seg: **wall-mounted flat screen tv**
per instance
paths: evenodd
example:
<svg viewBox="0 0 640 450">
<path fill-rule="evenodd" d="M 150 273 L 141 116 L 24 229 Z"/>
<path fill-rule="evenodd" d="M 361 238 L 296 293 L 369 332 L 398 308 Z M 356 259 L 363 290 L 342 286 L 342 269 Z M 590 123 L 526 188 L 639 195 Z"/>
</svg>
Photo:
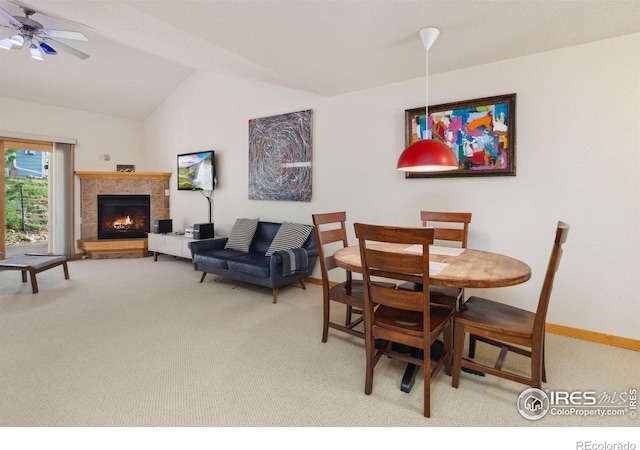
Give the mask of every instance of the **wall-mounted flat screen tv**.
<svg viewBox="0 0 640 450">
<path fill-rule="evenodd" d="M 178 155 L 177 163 L 178 185 L 178 190 L 207 190 L 211 191 L 215 189 L 216 170 L 215 163 L 215 152 L 211 150 L 205 151 L 182 154 Z"/>
</svg>

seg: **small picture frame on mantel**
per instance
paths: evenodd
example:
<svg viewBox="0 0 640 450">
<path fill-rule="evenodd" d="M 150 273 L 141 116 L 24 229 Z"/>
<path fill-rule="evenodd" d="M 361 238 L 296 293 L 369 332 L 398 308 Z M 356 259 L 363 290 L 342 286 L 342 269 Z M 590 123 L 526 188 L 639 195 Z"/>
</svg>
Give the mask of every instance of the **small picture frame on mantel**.
<svg viewBox="0 0 640 450">
<path fill-rule="evenodd" d="M 135 165 L 117 165 L 117 167 L 116 171 L 119 172 L 131 173 L 135 172 Z"/>
</svg>

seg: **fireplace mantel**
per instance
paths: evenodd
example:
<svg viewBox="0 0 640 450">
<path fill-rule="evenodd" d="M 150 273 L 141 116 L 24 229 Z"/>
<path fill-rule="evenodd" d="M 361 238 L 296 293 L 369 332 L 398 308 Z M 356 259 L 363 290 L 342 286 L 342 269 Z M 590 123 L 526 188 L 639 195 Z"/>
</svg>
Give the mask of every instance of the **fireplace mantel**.
<svg viewBox="0 0 640 450">
<path fill-rule="evenodd" d="M 80 178 L 81 194 L 81 238 L 77 245 L 91 258 L 111 258 L 137 256 L 145 256 L 147 248 L 147 239 L 107 240 L 97 239 L 97 195 L 127 194 L 150 195 L 151 203 L 151 224 L 155 220 L 169 218 L 170 209 L 168 192 L 171 173 L 161 172 L 115 172 L 93 171 L 78 171 L 74 173 Z"/>
<path fill-rule="evenodd" d="M 85 179 L 114 178 L 117 179 L 169 179 L 172 173 L 162 172 L 113 172 L 91 171 L 77 171 L 74 173 L 80 177 L 78 178 Z"/>
</svg>

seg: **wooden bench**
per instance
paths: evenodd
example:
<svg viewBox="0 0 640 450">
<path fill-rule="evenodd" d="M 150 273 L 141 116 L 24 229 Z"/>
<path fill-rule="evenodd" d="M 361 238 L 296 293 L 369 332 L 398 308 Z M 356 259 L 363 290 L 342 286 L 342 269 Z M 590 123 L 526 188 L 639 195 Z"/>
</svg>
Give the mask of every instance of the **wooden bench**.
<svg viewBox="0 0 640 450">
<path fill-rule="evenodd" d="M 26 255 L 14 256 L 0 261 L 0 270 L 20 270 L 22 273 L 22 281 L 27 282 L 27 272 L 29 272 L 31 281 L 32 291 L 34 294 L 39 292 L 37 283 L 36 274 L 57 266 L 62 265 L 64 271 L 65 279 L 69 279 L 69 274 L 67 264 L 66 257 L 61 255 L 39 254 L 24 254 Z"/>
</svg>

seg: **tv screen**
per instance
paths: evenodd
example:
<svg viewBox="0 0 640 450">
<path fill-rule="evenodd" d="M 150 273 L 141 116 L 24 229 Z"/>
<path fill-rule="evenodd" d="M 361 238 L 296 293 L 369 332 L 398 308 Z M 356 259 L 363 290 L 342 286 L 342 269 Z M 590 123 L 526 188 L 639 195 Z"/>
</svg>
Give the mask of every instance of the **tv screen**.
<svg viewBox="0 0 640 450">
<path fill-rule="evenodd" d="M 210 150 L 206 151 L 182 154 L 178 155 L 178 167 L 177 171 L 178 177 L 178 190 L 215 190 L 215 152 Z"/>
</svg>

